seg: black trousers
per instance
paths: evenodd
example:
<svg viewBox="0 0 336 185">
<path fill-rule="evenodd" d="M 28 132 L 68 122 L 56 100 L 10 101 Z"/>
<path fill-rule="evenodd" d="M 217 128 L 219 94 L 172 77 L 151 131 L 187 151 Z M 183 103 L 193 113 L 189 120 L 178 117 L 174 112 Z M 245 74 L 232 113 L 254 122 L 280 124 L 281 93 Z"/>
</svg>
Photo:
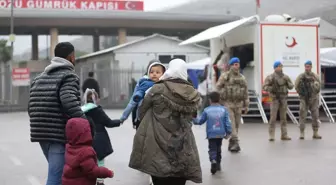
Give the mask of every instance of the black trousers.
<svg viewBox="0 0 336 185">
<path fill-rule="evenodd" d="M 218 163 L 222 162 L 221 161 L 222 156 L 221 155 L 221 151 L 222 143 L 223 139 L 221 138 L 217 138 L 213 139 L 208 139 L 209 145 L 209 155 L 210 161 L 216 160 L 215 161 Z"/>
<path fill-rule="evenodd" d="M 140 124 L 140 122 L 137 118 L 137 107 L 139 106 L 136 106 L 132 111 L 132 117 L 133 127 L 137 130 Z"/>
<path fill-rule="evenodd" d="M 166 178 L 152 176 L 153 185 L 184 185 L 186 184 L 186 180 L 185 178 L 173 177 L 164 177 Z"/>
<path fill-rule="evenodd" d="M 133 107 L 132 114 L 132 122 L 134 126 L 135 127 L 136 127 L 137 115 L 137 107 L 138 107 L 137 105 L 134 109 Z"/>
<path fill-rule="evenodd" d="M 140 121 L 138 120 L 133 123 L 135 124 L 133 124 L 136 130 L 138 129 L 140 125 Z"/>
</svg>

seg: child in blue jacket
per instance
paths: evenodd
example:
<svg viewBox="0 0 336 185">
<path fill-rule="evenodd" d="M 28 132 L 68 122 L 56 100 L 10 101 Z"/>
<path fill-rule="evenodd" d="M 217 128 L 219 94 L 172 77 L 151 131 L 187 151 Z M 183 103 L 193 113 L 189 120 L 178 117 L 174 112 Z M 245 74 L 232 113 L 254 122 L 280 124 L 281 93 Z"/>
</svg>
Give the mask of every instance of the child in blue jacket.
<svg viewBox="0 0 336 185">
<path fill-rule="evenodd" d="M 147 71 L 147 75 L 140 79 L 134 90 L 133 94 L 131 98 L 120 119 L 123 122 L 127 119 L 133 110 L 133 109 L 137 109 L 136 112 L 136 121 L 135 128 L 137 129 L 139 126 L 140 120 L 138 120 L 138 116 L 137 114 L 139 105 L 140 105 L 148 89 L 149 89 L 153 86 L 155 82 L 159 81 L 160 77 L 162 76 L 166 69 L 164 65 L 160 62 L 156 61 L 151 63 L 148 67 Z"/>
<path fill-rule="evenodd" d="M 211 92 L 209 95 L 210 102 L 210 106 L 204 109 L 200 117 L 193 120 L 194 124 L 201 125 L 206 122 L 206 131 L 207 137 L 209 144 L 209 156 L 211 164 L 211 174 L 215 174 L 216 172 L 221 170 L 221 149 L 223 138 L 228 139 L 232 131 L 231 123 L 227 109 L 223 105 L 219 104 L 220 96 L 218 92 Z"/>
</svg>

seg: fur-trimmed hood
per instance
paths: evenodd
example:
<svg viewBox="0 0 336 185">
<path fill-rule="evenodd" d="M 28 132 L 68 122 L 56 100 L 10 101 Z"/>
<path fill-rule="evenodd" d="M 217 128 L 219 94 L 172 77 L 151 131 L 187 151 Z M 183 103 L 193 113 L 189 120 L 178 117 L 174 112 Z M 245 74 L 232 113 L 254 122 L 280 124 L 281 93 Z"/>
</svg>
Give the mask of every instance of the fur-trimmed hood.
<svg viewBox="0 0 336 185">
<path fill-rule="evenodd" d="M 184 80 L 178 79 L 170 79 L 159 82 L 159 83 L 163 83 L 163 84 L 167 89 L 162 95 L 164 100 L 168 105 L 170 108 L 174 110 L 179 112 L 190 113 L 197 111 L 197 106 L 201 98 L 200 95 L 197 90 L 195 90 L 193 86 L 188 82 Z"/>
<path fill-rule="evenodd" d="M 181 177 L 197 183 L 202 183 L 202 174 L 196 142 L 192 130 L 192 115 L 197 109 L 198 104 L 200 100 L 200 95 L 189 82 L 181 79 L 166 79 L 156 83 L 146 95 L 139 109 L 139 117 L 141 122 L 134 138 L 133 148 L 129 165 L 132 168 L 154 176 L 165 177 Z"/>
</svg>

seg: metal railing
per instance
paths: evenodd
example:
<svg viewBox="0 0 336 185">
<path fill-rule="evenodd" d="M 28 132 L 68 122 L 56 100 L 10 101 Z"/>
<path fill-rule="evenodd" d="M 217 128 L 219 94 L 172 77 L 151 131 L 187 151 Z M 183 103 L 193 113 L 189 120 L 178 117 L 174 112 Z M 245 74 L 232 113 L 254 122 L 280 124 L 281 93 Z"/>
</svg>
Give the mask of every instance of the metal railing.
<svg viewBox="0 0 336 185">
<path fill-rule="evenodd" d="M 92 70 L 95 74 L 95 78 L 98 82 L 100 86 L 101 96 L 101 102 L 102 106 L 109 108 L 125 108 L 128 101 L 133 92 L 134 84 L 137 80 L 144 75 L 144 70 L 118 69 L 105 68 L 96 69 L 92 69 L 83 67 L 84 75 L 80 76 L 81 85 L 87 77 L 87 73 Z M 0 112 L 22 111 L 26 111 L 28 106 L 29 94 L 30 86 L 23 86 L 13 87 L 12 94 L 10 97 L 10 89 L 9 89 L 11 81 L 11 76 L 8 68 L 0 70 Z M 30 76 L 32 81 L 35 77 L 41 72 L 31 72 Z"/>
<path fill-rule="evenodd" d="M 257 98 L 257 105 L 260 111 L 262 119 L 263 119 L 264 124 L 267 124 L 268 122 L 268 120 L 265 112 L 260 99 L 258 94 L 254 91 L 255 94 Z"/>
<path fill-rule="evenodd" d="M 322 105 L 323 108 L 326 114 L 329 119 L 329 120 L 331 123 L 335 123 L 334 119 L 325 101 L 322 95 L 320 97 Z"/>
<path fill-rule="evenodd" d="M 291 119 L 293 123 L 298 125 L 299 123 L 296 118 L 293 114 L 288 106 L 287 107 L 287 113 L 290 118 Z"/>
<path fill-rule="evenodd" d="M 265 112 L 260 99 L 258 95 L 255 90 L 249 90 L 249 97 L 250 103 L 249 110 L 248 114 L 242 115 L 242 119 L 247 118 L 261 118 L 263 122 L 264 123 L 268 123 L 268 120 Z M 243 124 L 243 119 L 242 122 Z"/>
</svg>

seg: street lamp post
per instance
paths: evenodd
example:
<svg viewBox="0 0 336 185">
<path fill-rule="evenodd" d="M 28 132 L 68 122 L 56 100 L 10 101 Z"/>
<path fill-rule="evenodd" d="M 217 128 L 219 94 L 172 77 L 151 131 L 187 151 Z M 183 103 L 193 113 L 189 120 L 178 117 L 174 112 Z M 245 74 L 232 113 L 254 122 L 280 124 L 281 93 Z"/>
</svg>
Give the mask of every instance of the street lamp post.
<svg viewBox="0 0 336 185">
<path fill-rule="evenodd" d="M 14 1 L 16 0 L 11 0 L 11 9 L 10 26 L 10 34 L 9 38 L 11 45 L 11 58 L 9 62 L 9 74 L 10 81 L 9 79 L 10 85 L 10 92 L 9 90 L 10 102 L 12 105 L 13 101 L 13 94 L 12 77 L 12 66 L 13 64 L 14 48 L 15 37 L 14 32 Z"/>
</svg>

